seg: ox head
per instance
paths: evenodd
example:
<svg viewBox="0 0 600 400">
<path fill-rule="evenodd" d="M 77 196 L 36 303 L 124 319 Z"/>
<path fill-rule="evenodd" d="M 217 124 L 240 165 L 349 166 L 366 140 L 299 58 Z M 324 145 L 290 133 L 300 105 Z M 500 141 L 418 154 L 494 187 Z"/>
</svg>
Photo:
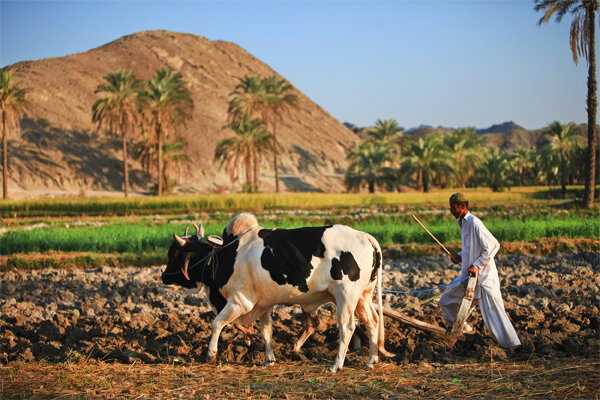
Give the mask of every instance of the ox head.
<svg viewBox="0 0 600 400">
<path fill-rule="evenodd" d="M 190 277 L 189 268 L 195 262 L 210 254 L 213 249 L 213 245 L 203 242 L 204 232 L 202 224 L 198 227 L 195 223 L 196 235 L 187 236 L 188 229 L 187 228 L 183 237 L 173 234 L 173 243 L 169 246 L 167 267 L 162 276 L 162 280 L 163 284 L 175 284 L 188 289 L 193 289 L 197 288 L 197 284 L 196 279 L 193 279 L 194 275 Z"/>
</svg>

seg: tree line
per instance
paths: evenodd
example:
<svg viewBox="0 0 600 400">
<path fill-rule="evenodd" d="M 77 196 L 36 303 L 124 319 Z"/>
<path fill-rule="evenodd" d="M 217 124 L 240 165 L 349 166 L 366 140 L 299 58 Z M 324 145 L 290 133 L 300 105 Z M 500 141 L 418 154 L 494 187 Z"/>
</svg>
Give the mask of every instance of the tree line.
<svg viewBox="0 0 600 400">
<path fill-rule="evenodd" d="M 345 175 L 345 186 L 350 191 L 365 189 L 372 193 L 377 190 L 396 191 L 408 186 L 426 192 L 433 186 L 462 188 L 488 185 L 495 191 L 512 186 L 541 185 L 559 185 L 565 194 L 567 184 L 579 184 L 585 181 L 585 156 L 587 149 L 583 143 L 581 131 L 575 123 L 552 122 L 544 131 L 547 141 L 539 150 L 531 148 L 521 148 L 511 152 L 485 146 L 482 139 L 473 128 L 460 128 L 450 132 L 435 132 L 423 137 L 414 137 L 403 134 L 403 128 L 393 119 L 376 121 L 375 127 L 367 131 L 368 138 L 361 143 L 356 143 L 348 156 L 350 164 Z"/>
</svg>

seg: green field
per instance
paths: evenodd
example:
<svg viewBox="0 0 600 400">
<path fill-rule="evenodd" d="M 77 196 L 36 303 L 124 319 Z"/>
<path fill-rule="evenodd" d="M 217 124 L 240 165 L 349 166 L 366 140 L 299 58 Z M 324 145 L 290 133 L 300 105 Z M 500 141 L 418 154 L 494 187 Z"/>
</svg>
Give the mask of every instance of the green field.
<svg viewBox="0 0 600 400">
<path fill-rule="evenodd" d="M 411 217 L 415 213 L 439 240 L 454 248 L 460 247 L 460 236 L 456 221 L 448 211 L 447 200 L 452 190 L 442 190 L 429 193 L 401 193 L 377 195 L 355 194 L 242 194 L 189 196 L 168 198 L 100 199 L 79 198 L 17 202 L 1 202 L 0 257 L 0 267 L 4 269 L 16 266 L 29 268 L 62 267 L 66 256 L 70 264 L 88 267 L 96 265 L 147 265 L 164 263 L 173 232 L 182 235 L 186 227 L 203 221 L 206 234 L 221 234 L 226 224 L 236 214 L 243 211 L 255 213 L 260 225 L 266 228 L 284 228 L 344 224 L 369 233 L 376 237 L 385 250 L 400 246 L 413 248 L 435 243 Z M 564 199 L 549 199 L 547 189 L 524 188 L 510 192 L 470 191 L 471 211 L 484 221 L 489 230 L 503 243 L 528 242 L 543 242 L 549 240 L 588 240 L 587 248 L 597 249 L 600 237 L 599 209 L 583 210 Z"/>
<path fill-rule="evenodd" d="M 127 224 L 121 223 L 108 225 L 87 227 L 52 227 L 11 231 L 4 234 L 0 241 L 2 255 L 11 255 L 19 253 L 43 253 L 48 251 L 110 253 L 139 253 L 166 250 L 172 241 L 172 232 L 182 235 L 187 223 L 168 223 L 161 224 Z M 600 226 L 595 220 L 569 216 L 564 218 L 548 217 L 541 219 L 509 219 L 491 218 L 484 221 L 499 241 L 531 241 L 543 238 L 567 238 L 571 239 L 600 237 Z M 379 217 L 374 221 L 367 220 L 349 224 L 355 228 L 372 234 L 382 245 L 399 244 L 426 244 L 433 241 L 419 225 L 392 218 Z M 440 218 L 428 224 L 431 232 L 442 242 L 454 242 L 460 239 L 458 228 L 455 219 Z M 260 225 L 267 228 L 278 227 L 288 229 L 307 225 L 299 220 L 286 220 L 277 224 L 272 221 L 266 221 Z M 206 224 L 206 234 L 221 234 L 224 224 Z"/>
</svg>

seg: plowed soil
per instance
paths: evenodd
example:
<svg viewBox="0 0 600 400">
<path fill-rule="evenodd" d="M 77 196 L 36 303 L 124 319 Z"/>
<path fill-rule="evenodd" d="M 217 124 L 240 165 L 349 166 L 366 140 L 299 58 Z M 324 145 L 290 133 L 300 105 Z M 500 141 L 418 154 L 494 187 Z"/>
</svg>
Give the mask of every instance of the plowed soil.
<svg viewBox="0 0 600 400">
<path fill-rule="evenodd" d="M 80 358 L 121 363 L 170 364 L 194 364 L 203 363 L 214 315 L 203 299 L 174 287 L 164 287 L 160 281 L 161 267 L 115 269 L 101 267 L 95 270 L 71 270 L 11 271 L 3 273 L 0 285 L 0 357 L 2 363 L 39 361 L 58 363 Z M 599 333 L 600 252 L 554 253 L 545 257 L 526 255 L 497 257 L 506 308 L 523 343 L 521 358 L 536 359 L 580 357 L 598 360 L 600 346 Z M 476 332 L 465 336 L 451 350 L 442 338 L 404 326 L 390 318 L 386 319 L 386 348 L 396 355 L 387 362 L 399 364 L 477 362 L 505 358 L 504 353 L 486 330 L 476 310 L 469 319 Z M 330 365 L 337 350 L 338 333 L 334 304 L 321 307 L 321 327 L 305 344 L 300 353 L 294 353 L 292 346 L 301 329 L 301 313 L 298 307 L 278 306 L 273 314 L 275 356 L 282 361 L 310 361 Z M 444 257 L 421 257 L 409 259 L 385 260 L 384 289 L 401 291 L 431 288 L 451 282 L 459 273 Z M 223 331 L 219 346 L 219 362 L 260 366 L 264 356 L 264 346 L 255 326 L 254 334 L 246 335 L 233 325 Z M 421 303 L 437 293 L 414 295 L 384 294 L 385 305 L 427 322 L 444 326 L 437 300 Z M 367 358 L 367 349 L 363 347 L 348 354 L 346 367 L 362 368 Z"/>
</svg>

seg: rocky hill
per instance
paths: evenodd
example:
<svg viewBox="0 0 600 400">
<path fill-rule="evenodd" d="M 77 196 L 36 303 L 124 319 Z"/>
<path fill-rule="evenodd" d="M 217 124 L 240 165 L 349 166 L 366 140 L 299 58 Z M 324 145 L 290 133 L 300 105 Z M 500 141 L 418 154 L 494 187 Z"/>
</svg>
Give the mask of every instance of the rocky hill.
<svg viewBox="0 0 600 400">
<path fill-rule="evenodd" d="M 192 118 L 181 132 L 189 161 L 181 164 L 172 178 L 180 183 L 179 192 L 206 192 L 224 190 L 239 190 L 239 185 L 233 188 L 226 173 L 213 160 L 216 143 L 234 134 L 222 128 L 226 122 L 229 96 L 241 77 L 247 74 L 259 74 L 266 77 L 277 73 L 251 54 L 233 43 L 209 40 L 197 35 L 160 31 L 146 31 L 123 37 L 98 48 L 64 57 L 22 62 L 7 67 L 21 85 L 32 89 L 28 96 L 31 106 L 21 124 L 21 135 L 9 141 L 9 194 L 51 191 L 81 192 L 122 190 L 121 156 L 118 141 L 97 130 L 91 119 L 91 108 L 98 95 L 93 93 L 105 74 L 121 69 L 130 69 L 140 79 L 150 79 L 158 69 L 169 67 L 182 74 L 192 94 L 195 105 Z M 346 151 L 357 138 L 355 134 L 295 88 L 298 99 L 298 108 L 290 113 L 279 129 L 278 136 L 283 149 L 280 158 L 281 187 L 286 191 L 313 190 L 343 191 L 342 178 L 346 164 Z M 142 168 L 137 160 L 131 158 L 131 183 L 135 192 L 147 192 L 154 181 Z M 261 172 L 261 190 L 269 191 L 274 189 L 272 161 L 264 159 Z"/>
</svg>

